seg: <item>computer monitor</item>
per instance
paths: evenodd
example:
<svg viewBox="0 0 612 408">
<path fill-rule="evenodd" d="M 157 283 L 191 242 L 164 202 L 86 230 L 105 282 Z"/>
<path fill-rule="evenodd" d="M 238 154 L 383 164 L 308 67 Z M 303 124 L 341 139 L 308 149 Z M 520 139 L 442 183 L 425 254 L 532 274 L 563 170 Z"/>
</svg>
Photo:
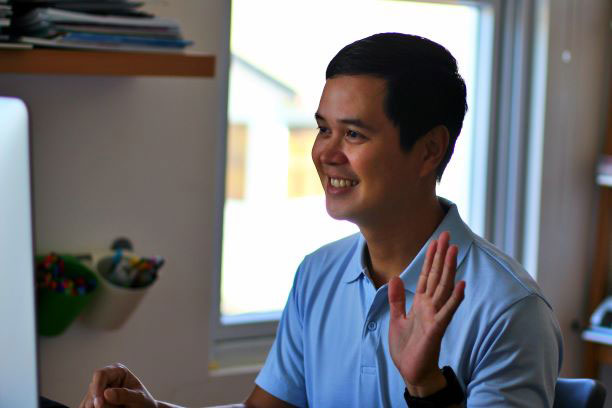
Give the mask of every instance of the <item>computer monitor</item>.
<svg viewBox="0 0 612 408">
<path fill-rule="evenodd" d="M 30 157 L 28 126 L 28 114 L 25 104 L 17 98 L 0 97 L 0 407 L 12 407 L 33 408 L 38 407 L 38 383 L 34 261 L 31 192 Z"/>
</svg>

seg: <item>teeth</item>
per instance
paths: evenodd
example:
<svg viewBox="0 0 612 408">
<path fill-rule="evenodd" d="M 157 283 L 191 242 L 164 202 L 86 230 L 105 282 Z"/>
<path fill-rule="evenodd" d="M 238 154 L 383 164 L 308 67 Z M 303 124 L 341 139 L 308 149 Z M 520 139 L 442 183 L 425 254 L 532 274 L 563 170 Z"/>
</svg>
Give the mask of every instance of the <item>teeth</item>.
<svg viewBox="0 0 612 408">
<path fill-rule="evenodd" d="M 334 178 L 330 178 L 330 182 L 332 186 L 337 188 L 352 187 L 358 184 L 357 181 L 344 179 Z"/>
</svg>

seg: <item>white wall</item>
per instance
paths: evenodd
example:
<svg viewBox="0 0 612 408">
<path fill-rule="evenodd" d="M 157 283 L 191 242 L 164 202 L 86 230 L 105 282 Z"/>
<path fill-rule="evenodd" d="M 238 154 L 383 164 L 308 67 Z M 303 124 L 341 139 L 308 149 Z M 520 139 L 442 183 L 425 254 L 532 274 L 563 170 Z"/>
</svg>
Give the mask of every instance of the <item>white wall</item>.
<svg viewBox="0 0 612 408">
<path fill-rule="evenodd" d="M 247 394 L 255 374 L 209 377 L 207 370 L 209 347 L 209 319 L 214 248 L 216 155 L 223 116 L 224 75 L 209 79 L 120 78 L 28 75 L 1 75 L 0 94 L 22 97 L 28 104 L 32 117 L 36 243 L 39 250 L 76 251 L 107 247 L 114 237 L 125 234 L 134 241 L 137 251 L 145 255 L 161 254 L 168 260 L 161 277 L 126 326 L 115 332 L 94 331 L 77 322 L 64 334 L 56 338 L 41 340 L 42 393 L 72 406 L 77 405 L 88 383 L 93 369 L 115 361 L 123 361 L 139 375 L 156 397 L 192 406 L 238 401 Z M 580 374 L 581 342 L 568 328 L 573 318 L 582 316 L 594 229 L 592 215 L 595 207 L 594 166 L 603 133 L 605 105 L 605 63 L 609 50 L 608 22 L 611 10 L 608 0 L 587 1 L 553 0 L 547 1 L 549 53 L 545 92 L 545 106 L 541 200 L 537 206 L 539 234 L 537 274 L 544 291 L 551 298 L 564 330 L 566 346 L 565 375 Z M 180 16 L 187 37 L 197 41 L 197 49 L 222 56 L 226 54 L 228 11 L 227 2 L 210 0 L 157 1 L 153 8 L 165 16 Z M 571 64 L 561 65 L 560 55 L 566 44 L 569 40 L 573 56 Z M 566 11 L 576 5 L 573 28 L 569 32 Z"/>
<path fill-rule="evenodd" d="M 210 79 L 80 77 L 76 76 L 0 75 L 0 94 L 18 96 L 24 99 L 30 108 L 33 142 L 36 246 L 39 251 L 84 251 L 94 248 L 107 248 L 115 236 L 124 235 L 132 239 L 139 254 L 162 255 L 168 259 L 160 278 L 132 317 L 121 330 L 110 332 L 92 330 L 77 322 L 59 337 L 40 339 L 42 394 L 71 406 L 77 406 L 95 368 L 117 361 L 123 362 L 142 378 L 156 397 L 192 406 L 238 401 L 246 396 L 252 385 L 254 374 L 209 379 L 207 370 L 212 267 L 214 263 L 214 195 L 217 166 L 216 151 L 225 110 L 220 102 L 225 85 L 223 75 Z M 198 50 L 222 56 L 226 53 L 229 9 L 226 1 L 174 0 L 155 2 L 152 8 L 165 16 L 180 17 L 186 37 L 196 41 Z"/>
<path fill-rule="evenodd" d="M 537 23 L 543 25 L 548 37 L 547 69 L 541 130 L 543 138 L 540 148 L 541 172 L 531 173 L 541 184 L 536 194 L 540 195 L 535 217 L 530 221 L 537 224 L 538 236 L 535 240 L 537 259 L 536 269 L 539 284 L 552 303 L 563 330 L 565 346 L 565 358 L 562 374 L 566 376 L 582 376 L 583 343 L 578 334 L 570 329 L 572 321 L 577 319 L 585 323 L 586 304 L 596 228 L 595 221 L 597 189 L 594 179 L 596 160 L 601 151 L 605 130 L 609 91 L 610 61 L 610 22 L 612 5 L 609 0 L 550 0 L 538 2 L 544 14 Z M 562 61 L 562 54 L 566 49 L 572 54 L 568 63 Z"/>
</svg>

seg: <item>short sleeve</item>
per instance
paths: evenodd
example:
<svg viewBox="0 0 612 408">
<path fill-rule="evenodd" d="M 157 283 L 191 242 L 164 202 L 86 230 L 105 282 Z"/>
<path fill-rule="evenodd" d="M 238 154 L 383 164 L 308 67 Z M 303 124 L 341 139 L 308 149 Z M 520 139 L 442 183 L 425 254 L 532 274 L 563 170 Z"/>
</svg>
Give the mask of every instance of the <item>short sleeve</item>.
<svg viewBox="0 0 612 408">
<path fill-rule="evenodd" d="M 538 295 L 531 295 L 514 304 L 493 322 L 483 340 L 477 349 L 476 363 L 467 387 L 467 407 L 553 407 L 554 391 L 562 360 L 562 342 L 559 326 L 549 306 Z"/>
<path fill-rule="evenodd" d="M 284 401 L 299 407 L 307 407 L 306 391 L 304 378 L 303 337 L 303 318 L 299 306 L 299 287 L 298 280 L 301 276 L 303 264 L 298 268 L 293 285 L 279 323 L 275 340 L 268 355 L 266 362 L 254 382 L 267 392 Z"/>
</svg>

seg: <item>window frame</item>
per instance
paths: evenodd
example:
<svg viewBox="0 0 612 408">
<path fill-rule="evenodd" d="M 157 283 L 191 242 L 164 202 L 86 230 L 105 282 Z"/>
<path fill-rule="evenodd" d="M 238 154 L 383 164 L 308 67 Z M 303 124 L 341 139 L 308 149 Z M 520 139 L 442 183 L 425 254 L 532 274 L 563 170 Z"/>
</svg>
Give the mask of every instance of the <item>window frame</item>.
<svg viewBox="0 0 612 408">
<path fill-rule="evenodd" d="M 480 8 L 479 29 L 477 37 L 479 51 L 485 58 L 478 59 L 475 99 L 489 101 L 486 105 L 474 105 L 474 122 L 483 124 L 474 128 L 473 159 L 486 163 L 485 176 L 472 173 L 472 197 L 485 197 L 481 202 L 474 201 L 470 211 L 475 229 L 483 232 L 483 236 L 520 260 L 522 249 L 519 243 L 524 229 L 526 165 L 528 149 L 527 128 L 530 120 L 529 89 L 531 82 L 531 57 L 532 47 L 530 43 L 534 22 L 534 0 L 518 0 L 514 2 L 503 2 L 499 0 L 416 0 L 425 3 L 430 3 L 474 6 Z M 218 56 L 218 81 L 222 116 L 219 127 L 217 157 L 218 156 L 215 196 L 215 247 L 213 252 L 216 256 L 212 273 L 213 292 L 210 322 L 212 354 L 219 344 L 236 343 L 248 348 L 249 340 L 260 341 L 265 338 L 272 344 L 277 328 L 281 312 L 265 314 L 252 314 L 250 320 L 243 317 L 222 318 L 220 311 L 221 273 L 227 144 L 230 41 L 231 2 L 228 2 L 226 30 L 223 35 L 225 53 Z M 511 67 L 507 66 L 506 61 L 514 63 Z M 514 195 L 507 193 L 509 187 Z"/>
</svg>

